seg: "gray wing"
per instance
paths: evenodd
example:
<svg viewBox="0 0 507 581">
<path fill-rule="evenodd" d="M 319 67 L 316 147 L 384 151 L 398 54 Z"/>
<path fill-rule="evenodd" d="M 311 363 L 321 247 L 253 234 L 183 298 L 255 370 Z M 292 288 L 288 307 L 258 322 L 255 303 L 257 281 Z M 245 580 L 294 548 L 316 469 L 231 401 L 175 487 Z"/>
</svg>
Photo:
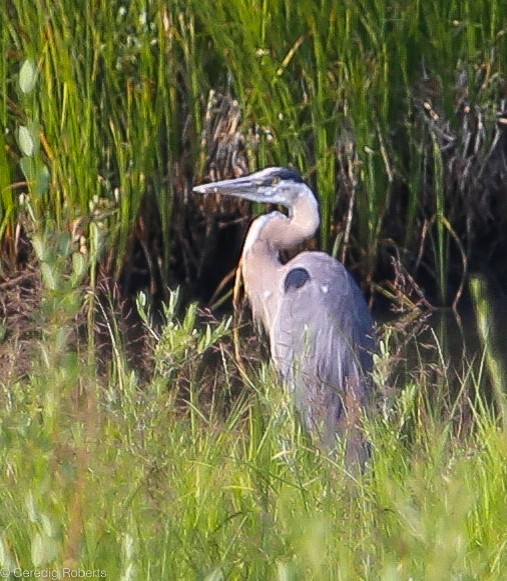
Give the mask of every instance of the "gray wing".
<svg viewBox="0 0 507 581">
<path fill-rule="evenodd" d="M 330 440 L 352 423 L 369 399 L 369 386 L 368 375 L 372 368 L 372 354 L 374 347 L 372 319 L 363 295 L 353 279 L 342 264 L 328 255 L 320 252 L 303 252 L 285 265 L 279 283 L 278 291 L 281 295 L 280 306 L 270 333 L 271 351 L 275 364 L 294 393 L 296 405 L 310 431 L 320 430 L 323 440 Z"/>
</svg>

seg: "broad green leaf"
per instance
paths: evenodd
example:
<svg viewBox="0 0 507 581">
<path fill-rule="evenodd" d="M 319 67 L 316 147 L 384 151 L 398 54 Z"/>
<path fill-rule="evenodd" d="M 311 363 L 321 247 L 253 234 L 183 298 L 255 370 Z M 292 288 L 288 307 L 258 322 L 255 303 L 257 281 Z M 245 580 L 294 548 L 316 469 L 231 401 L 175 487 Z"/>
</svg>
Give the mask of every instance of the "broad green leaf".
<svg viewBox="0 0 507 581">
<path fill-rule="evenodd" d="M 19 84 L 21 91 L 25 94 L 30 93 L 33 89 L 36 83 L 37 79 L 37 67 L 31 58 L 26 59 L 21 67 L 19 77 Z"/>
<path fill-rule="evenodd" d="M 20 161 L 20 166 L 27 182 L 29 183 L 31 191 L 38 196 L 42 196 L 48 189 L 51 178 L 50 172 L 48 168 L 41 160 L 31 157 L 23 157 Z"/>
<path fill-rule="evenodd" d="M 87 260 L 86 256 L 79 252 L 73 252 L 72 255 L 73 277 L 75 278 L 76 285 L 80 279 L 86 274 L 87 270 Z"/>
<path fill-rule="evenodd" d="M 50 183 L 51 177 L 50 172 L 48 168 L 44 163 L 39 161 L 37 164 L 36 185 L 36 191 L 39 196 L 44 195 L 48 189 Z"/>
<path fill-rule="evenodd" d="M 222 569 L 221 568 L 217 568 L 211 572 L 205 577 L 205 581 L 224 581 L 225 577 Z"/>
<path fill-rule="evenodd" d="M 30 157 L 22 157 L 20 160 L 20 166 L 24 176 L 27 182 L 32 183 L 35 181 L 36 171 L 36 167 L 35 169 L 36 164 L 34 159 Z"/>
<path fill-rule="evenodd" d="M 46 246 L 41 237 L 35 234 L 32 239 L 32 246 L 36 254 L 37 259 L 41 262 L 45 260 L 46 256 Z M 36 522 L 35 520 L 31 522 Z"/>
<path fill-rule="evenodd" d="M 55 560 L 58 554 L 58 544 L 56 540 L 46 535 L 47 534 L 37 532 L 32 540 L 31 551 L 32 564 L 36 567 L 40 567 Z"/>
<path fill-rule="evenodd" d="M 10 571 L 14 570 L 18 566 L 10 550 L 8 543 L 5 541 L 3 535 L 0 539 L 0 567 L 3 569 L 9 569 Z"/>
<path fill-rule="evenodd" d="M 54 292 L 57 288 L 57 277 L 53 268 L 46 262 L 42 262 L 40 266 L 43 283 L 45 288 Z"/>
<path fill-rule="evenodd" d="M 25 500 L 25 504 L 27 512 L 28 520 L 33 523 L 39 522 L 39 516 L 37 510 L 35 499 L 31 490 L 29 492 Z"/>
<path fill-rule="evenodd" d="M 21 125 L 18 129 L 18 140 L 19 146 L 22 152 L 25 156 L 29 157 L 33 156 L 35 149 L 35 141 L 29 128 L 25 126 Z"/>
</svg>

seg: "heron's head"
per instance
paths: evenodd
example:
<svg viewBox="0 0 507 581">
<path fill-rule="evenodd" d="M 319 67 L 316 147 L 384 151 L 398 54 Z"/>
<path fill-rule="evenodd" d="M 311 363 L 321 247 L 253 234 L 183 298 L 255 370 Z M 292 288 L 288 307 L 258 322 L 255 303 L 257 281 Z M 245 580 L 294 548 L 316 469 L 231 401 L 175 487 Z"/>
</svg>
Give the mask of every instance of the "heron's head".
<svg viewBox="0 0 507 581">
<path fill-rule="evenodd" d="M 214 182 L 194 187 L 193 191 L 200 194 L 214 193 L 234 196 L 256 202 L 278 204 L 291 208 L 298 196 L 304 194 L 313 196 L 312 191 L 296 170 L 278 167 L 269 167 L 257 172 L 238 178 Z"/>
</svg>

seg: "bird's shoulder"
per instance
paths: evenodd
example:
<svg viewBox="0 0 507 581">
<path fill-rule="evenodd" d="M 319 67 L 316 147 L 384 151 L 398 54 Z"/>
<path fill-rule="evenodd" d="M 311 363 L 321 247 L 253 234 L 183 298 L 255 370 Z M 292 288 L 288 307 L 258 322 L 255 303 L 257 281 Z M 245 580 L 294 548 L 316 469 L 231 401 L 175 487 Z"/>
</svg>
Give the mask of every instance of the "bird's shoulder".
<svg viewBox="0 0 507 581">
<path fill-rule="evenodd" d="M 329 255 L 323 252 L 312 251 L 310 252 L 303 252 L 295 257 L 284 266 L 284 274 L 283 281 L 286 293 L 291 287 L 287 283 L 292 278 L 296 280 L 298 278 L 294 273 L 300 273 L 299 280 L 305 279 L 306 287 L 325 296 L 329 294 L 336 297 L 336 294 L 346 296 L 354 292 L 357 286 L 354 280 L 343 264 Z"/>
<path fill-rule="evenodd" d="M 282 287 L 280 291 L 283 298 L 280 302 L 278 324 L 283 325 L 283 319 L 289 317 L 293 321 L 298 320 L 300 325 L 320 323 L 322 329 L 328 328 L 330 332 L 337 330 L 342 336 L 345 328 L 361 342 L 370 342 L 362 337 L 372 337 L 372 322 L 371 314 L 362 292 L 351 275 L 343 264 L 326 253 L 320 252 L 303 252 L 287 263 L 281 281 Z"/>
</svg>

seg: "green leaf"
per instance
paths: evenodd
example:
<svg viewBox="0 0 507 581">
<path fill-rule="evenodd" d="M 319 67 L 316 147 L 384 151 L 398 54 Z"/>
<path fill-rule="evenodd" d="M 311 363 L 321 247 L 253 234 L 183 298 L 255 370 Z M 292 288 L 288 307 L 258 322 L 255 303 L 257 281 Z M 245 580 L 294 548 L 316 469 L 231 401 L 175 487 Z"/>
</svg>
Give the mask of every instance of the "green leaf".
<svg viewBox="0 0 507 581">
<path fill-rule="evenodd" d="M 32 491 L 29 492 L 25 500 L 25 504 L 28 518 L 30 522 L 34 523 L 38 522 L 39 518 L 35 500 Z"/>
<path fill-rule="evenodd" d="M 27 182 L 32 183 L 35 181 L 36 170 L 35 167 L 36 164 L 34 159 L 30 157 L 24 157 L 20 159 L 20 166 L 24 176 Z"/>
<path fill-rule="evenodd" d="M 36 567 L 40 567 L 55 560 L 58 554 L 58 544 L 56 540 L 46 535 L 47 534 L 37 532 L 32 540 L 31 551 L 32 564 Z"/>
<path fill-rule="evenodd" d="M 35 149 L 36 143 L 29 128 L 25 126 L 21 125 L 18 129 L 18 140 L 19 146 L 21 150 L 24 155 L 29 157 L 33 156 Z"/>
<path fill-rule="evenodd" d="M 51 266 L 46 262 L 42 262 L 40 266 L 42 278 L 43 283 L 45 288 L 52 291 L 56 290 L 58 285 L 57 282 L 57 276 L 55 272 Z"/>
<path fill-rule="evenodd" d="M 222 569 L 218 568 L 208 574 L 205 578 L 205 581 L 224 581 L 225 579 L 224 573 Z"/>
<path fill-rule="evenodd" d="M 38 196 L 42 196 L 47 190 L 49 186 L 51 178 L 50 172 L 47 166 L 41 161 L 32 157 L 23 157 L 20 161 L 20 166 L 27 182 L 29 183 L 31 191 Z"/>
<path fill-rule="evenodd" d="M 33 89 L 36 83 L 37 79 L 37 67 L 31 58 L 26 59 L 21 67 L 19 77 L 19 84 L 21 91 L 25 94 L 30 93 Z"/>
<path fill-rule="evenodd" d="M 0 567 L 12 571 L 17 568 L 17 564 L 9 548 L 8 544 L 2 535 L 0 538 Z"/>
<path fill-rule="evenodd" d="M 72 256 L 73 278 L 76 285 L 80 279 L 86 274 L 87 261 L 85 256 L 79 252 L 73 252 Z"/>
<path fill-rule="evenodd" d="M 51 178 L 50 172 L 48 168 L 44 163 L 39 161 L 37 164 L 36 185 L 36 193 L 40 196 L 44 195 L 46 192 L 48 190 Z"/>
<path fill-rule="evenodd" d="M 42 238 L 38 235 L 34 235 L 32 239 L 32 246 L 36 254 L 37 259 L 42 262 L 46 259 L 46 247 L 44 242 Z M 36 522 L 35 520 L 31 522 Z"/>
</svg>

